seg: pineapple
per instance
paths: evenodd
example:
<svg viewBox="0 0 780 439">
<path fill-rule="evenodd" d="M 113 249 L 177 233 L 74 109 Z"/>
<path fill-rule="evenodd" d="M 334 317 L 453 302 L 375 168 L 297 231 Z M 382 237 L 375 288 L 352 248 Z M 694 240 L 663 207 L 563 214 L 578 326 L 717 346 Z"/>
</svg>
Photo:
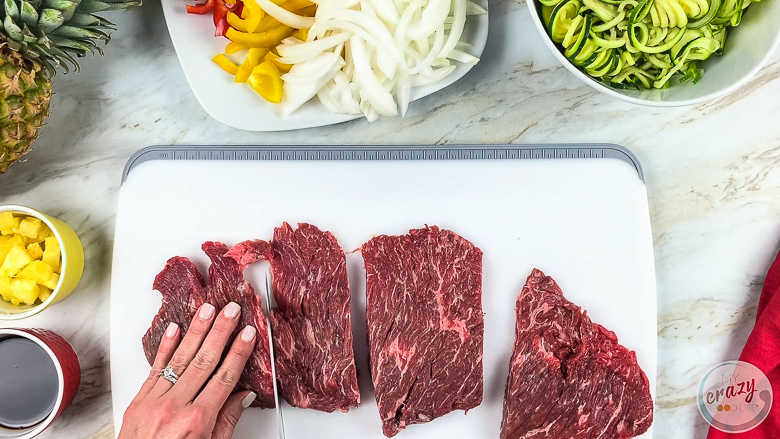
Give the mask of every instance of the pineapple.
<svg viewBox="0 0 780 439">
<path fill-rule="evenodd" d="M 44 253 L 38 242 L 32 242 L 27 246 L 27 250 L 33 259 L 38 260 L 42 259 Z"/>
<path fill-rule="evenodd" d="M 25 153 L 36 138 L 41 127 L 49 112 L 51 97 L 51 80 L 57 67 L 68 73 L 71 67 L 78 72 L 79 67 L 75 58 L 85 57 L 88 52 L 102 54 L 102 50 L 97 44 L 98 40 L 108 44 L 110 38 L 107 32 L 114 29 L 114 24 L 94 14 L 102 11 L 123 9 L 142 5 L 140 0 L 4 0 L 4 8 L 0 8 L 0 92 L 0 175 Z"/>
</svg>

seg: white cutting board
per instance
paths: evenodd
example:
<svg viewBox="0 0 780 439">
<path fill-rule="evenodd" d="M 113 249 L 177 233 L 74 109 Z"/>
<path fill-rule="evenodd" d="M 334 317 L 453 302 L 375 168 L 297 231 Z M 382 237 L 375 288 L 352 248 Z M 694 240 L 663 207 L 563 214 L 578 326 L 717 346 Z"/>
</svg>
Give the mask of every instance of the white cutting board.
<svg viewBox="0 0 780 439">
<path fill-rule="evenodd" d="M 502 400 L 514 335 L 514 300 L 534 266 L 556 279 L 567 298 L 585 309 L 593 320 L 614 331 L 623 345 L 637 352 L 638 360 L 650 380 L 650 391 L 655 395 L 656 361 L 656 298 L 653 248 L 645 185 L 632 165 L 616 159 L 310 161 L 225 161 L 169 160 L 186 154 L 157 154 L 166 159 L 143 162 L 131 170 L 121 189 L 116 225 L 111 298 L 111 371 L 115 426 L 118 434 L 123 414 L 150 370 L 140 343 L 160 305 L 160 294 L 150 287 L 170 256 L 187 256 L 206 274 L 208 259 L 199 248 L 202 242 L 215 239 L 229 245 L 248 239 L 271 239 L 274 228 L 282 223 L 308 222 L 333 233 L 348 253 L 376 234 L 402 234 L 426 224 L 452 229 L 484 250 L 483 299 L 485 317 L 484 372 L 484 402 L 467 415 L 456 411 L 426 424 L 410 426 L 396 437 L 407 439 L 455 438 L 460 439 L 498 438 L 502 412 Z M 349 412 L 329 414 L 283 406 L 287 439 L 383 438 L 366 361 L 365 330 L 365 276 L 359 252 L 347 255 L 350 285 L 353 291 L 353 325 L 363 405 Z M 234 439 L 277 438 L 273 410 L 249 409 L 240 421 Z M 264 291 L 264 265 L 249 267 L 246 275 L 257 291 Z M 484 156 L 503 155 L 492 150 Z M 641 438 L 652 438 L 652 429 Z"/>
</svg>

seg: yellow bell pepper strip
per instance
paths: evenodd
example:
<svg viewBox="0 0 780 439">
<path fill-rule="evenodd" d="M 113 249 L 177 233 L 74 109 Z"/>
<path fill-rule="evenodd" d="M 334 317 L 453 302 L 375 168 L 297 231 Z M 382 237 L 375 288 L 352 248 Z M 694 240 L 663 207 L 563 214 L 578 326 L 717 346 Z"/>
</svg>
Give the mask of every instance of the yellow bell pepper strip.
<svg viewBox="0 0 780 439">
<path fill-rule="evenodd" d="M 244 4 L 244 9 L 248 10 L 248 14 L 245 18 L 246 32 L 250 33 L 254 33 L 256 31 L 257 27 L 264 16 L 265 12 L 260 8 L 254 0 L 246 0 Z"/>
<path fill-rule="evenodd" d="M 249 33 L 241 32 L 233 28 L 229 28 L 226 33 L 227 38 L 244 46 L 252 48 L 269 48 L 278 44 L 283 39 L 291 35 L 294 30 L 292 27 L 281 24 L 267 31 L 256 33 Z"/>
<path fill-rule="evenodd" d="M 238 43 L 233 42 L 229 42 L 225 49 L 225 54 L 230 55 L 234 54 L 243 50 L 244 50 L 248 49 L 246 47 Z"/>
<path fill-rule="evenodd" d="M 292 36 L 293 36 L 304 42 L 307 41 L 308 33 L 309 28 L 305 28 L 303 29 L 298 29 L 294 32 Z"/>
<path fill-rule="evenodd" d="M 239 31 L 243 32 L 247 32 L 247 20 L 240 17 L 236 14 L 232 12 L 229 12 L 226 18 L 229 25 L 233 28 Z"/>
<path fill-rule="evenodd" d="M 316 5 L 309 0 L 288 0 L 281 4 L 281 6 L 290 11 L 294 12 L 300 9 L 311 6 Z"/>
<path fill-rule="evenodd" d="M 236 75 L 238 66 L 229 59 L 223 54 L 218 54 L 213 57 L 212 61 L 214 62 L 222 68 L 228 73 L 232 75 Z"/>
<path fill-rule="evenodd" d="M 287 64 L 279 62 L 278 59 L 280 56 L 272 51 L 268 51 L 270 52 L 264 56 L 264 61 L 271 61 L 277 68 L 281 72 L 288 73 L 292 67 L 292 64 Z"/>
<path fill-rule="evenodd" d="M 263 57 L 268 53 L 268 49 L 262 48 L 250 48 L 248 51 L 247 56 L 242 65 L 237 67 L 237 71 L 235 79 L 235 82 L 246 82 L 253 70 L 260 62 Z"/>
<path fill-rule="evenodd" d="M 283 82 L 281 78 L 281 74 L 275 65 L 269 61 L 265 61 L 255 67 L 252 72 L 247 81 L 250 86 L 262 97 L 269 102 L 274 103 L 280 103 L 283 92 Z"/>
<path fill-rule="evenodd" d="M 261 21 L 255 31 L 255 33 L 263 32 L 268 31 L 282 24 L 270 15 L 266 15 Z"/>
<path fill-rule="evenodd" d="M 298 10 L 298 14 L 309 17 L 314 17 L 316 13 L 317 9 L 317 5 L 312 5 Z"/>
</svg>

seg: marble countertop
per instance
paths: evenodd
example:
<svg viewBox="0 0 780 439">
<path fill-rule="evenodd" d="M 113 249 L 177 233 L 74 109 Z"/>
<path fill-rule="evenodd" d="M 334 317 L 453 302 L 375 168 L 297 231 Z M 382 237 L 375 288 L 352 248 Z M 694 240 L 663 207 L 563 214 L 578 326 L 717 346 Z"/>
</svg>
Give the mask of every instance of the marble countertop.
<svg viewBox="0 0 780 439">
<path fill-rule="evenodd" d="M 716 363 L 737 358 L 752 327 L 763 277 L 780 244 L 780 127 L 775 120 L 780 111 L 780 52 L 749 83 L 732 95 L 693 107 L 662 109 L 633 106 L 597 93 L 560 66 L 543 45 L 522 1 L 491 1 L 488 50 L 470 74 L 446 90 L 413 103 L 406 119 L 384 119 L 371 124 L 358 120 L 335 126 L 283 133 L 253 133 L 233 130 L 211 119 L 199 105 L 187 83 L 168 37 L 160 4 L 151 0 L 141 9 L 109 15 L 119 26 L 103 58 L 85 58 L 80 75 L 55 76 L 53 109 L 43 133 L 26 159 L 0 178 L 0 203 L 32 205 L 69 223 L 83 239 L 87 261 L 83 281 L 69 299 L 38 315 L 12 325 L 49 328 L 68 338 L 80 356 L 83 369 L 82 388 L 74 404 L 41 438 L 113 438 L 109 370 L 109 289 L 114 221 L 122 168 L 133 152 L 147 145 L 160 144 L 400 144 L 595 142 L 619 143 L 630 148 L 644 165 L 652 219 L 658 286 L 658 377 L 655 437 L 662 438 L 703 438 L 707 429 L 695 406 L 695 390 L 704 371 Z"/>
</svg>

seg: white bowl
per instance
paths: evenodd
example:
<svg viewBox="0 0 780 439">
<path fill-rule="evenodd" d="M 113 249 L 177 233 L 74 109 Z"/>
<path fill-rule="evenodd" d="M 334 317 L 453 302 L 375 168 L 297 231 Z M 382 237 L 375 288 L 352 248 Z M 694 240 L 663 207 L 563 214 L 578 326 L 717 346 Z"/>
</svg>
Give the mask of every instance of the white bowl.
<svg viewBox="0 0 780 439">
<path fill-rule="evenodd" d="M 669 88 L 648 90 L 621 90 L 612 88 L 592 78 L 570 63 L 550 38 L 540 16 L 541 5 L 534 0 L 526 0 L 534 23 L 542 38 L 555 57 L 570 71 L 588 85 L 605 94 L 635 104 L 660 107 L 671 107 L 693 105 L 731 93 L 751 79 L 766 63 L 777 47 L 780 40 L 780 0 L 767 0 L 751 4 L 745 13 L 739 26 L 729 31 L 723 56 L 714 56 L 700 65 L 705 71 L 700 81 L 696 84 L 681 84 L 674 79 Z"/>
</svg>

